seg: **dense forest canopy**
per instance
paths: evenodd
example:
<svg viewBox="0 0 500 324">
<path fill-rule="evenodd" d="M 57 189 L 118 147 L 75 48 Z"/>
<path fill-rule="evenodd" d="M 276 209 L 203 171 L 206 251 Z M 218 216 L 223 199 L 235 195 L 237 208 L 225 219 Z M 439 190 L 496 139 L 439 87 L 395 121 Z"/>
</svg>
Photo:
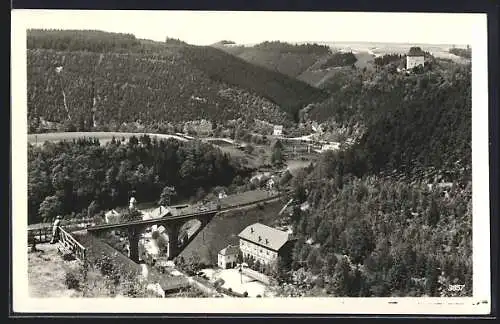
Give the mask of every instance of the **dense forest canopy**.
<svg viewBox="0 0 500 324">
<path fill-rule="evenodd" d="M 297 44 L 293 44 L 285 42 L 277 41 L 266 41 L 252 46 L 257 49 L 277 51 L 289 53 L 312 54 L 322 55 L 331 54 L 331 50 L 329 46 L 325 45 L 321 45 L 314 43 Z"/>
<path fill-rule="evenodd" d="M 278 41 L 267 41 L 251 46 L 236 45 L 234 46 L 226 46 L 220 42 L 212 45 L 213 46 L 242 59 L 249 63 L 264 67 L 272 71 L 278 72 L 294 78 L 298 78 L 303 73 L 317 62 L 323 60 L 332 54 L 332 52 L 329 46 L 312 43 L 296 44 Z"/>
<path fill-rule="evenodd" d="M 342 157 L 335 153 L 326 153 L 316 167 L 293 179 L 296 202 L 308 201 L 312 208 L 306 211 L 295 207 L 291 219 L 298 241 L 295 247 L 292 266 L 294 270 L 303 269 L 314 279 L 312 286 L 318 288 L 326 288 L 329 293 L 338 296 L 366 297 L 373 296 L 452 296 L 457 293 L 448 291 L 448 285 L 455 283 L 465 284 L 465 288 L 459 295 L 472 295 L 472 203 L 470 182 L 464 187 L 455 183 L 449 190 L 436 186 L 431 188 L 424 182 L 411 183 L 391 178 L 384 179 L 378 176 L 355 175 L 349 170 L 343 168 Z"/>
<path fill-rule="evenodd" d="M 471 74 L 470 65 L 461 65 L 443 62 L 430 62 L 421 72 L 408 74 L 395 72 L 395 67 L 390 65 L 378 71 L 369 71 L 357 70 L 350 73 L 344 73 L 339 83 L 327 83 L 323 86 L 331 89 L 332 95 L 322 103 L 314 106 L 308 113 L 310 118 L 324 121 L 333 120 L 341 124 L 354 126 L 363 124 L 365 132 L 353 149 L 366 164 L 362 168 L 376 172 L 386 169 L 402 168 L 409 170 L 418 167 L 434 167 L 440 169 L 454 168 L 458 164 L 458 169 L 464 168 L 470 171 L 471 163 L 471 118 L 472 114 L 471 91 Z"/>
<path fill-rule="evenodd" d="M 449 49 L 450 54 L 451 53 L 458 56 L 470 59 L 472 55 L 472 52 L 471 48 L 465 48 L 467 49 L 461 48 L 453 48 Z"/>
<path fill-rule="evenodd" d="M 404 58 L 396 54 L 379 58 L 377 70 L 355 69 L 342 70 L 322 85 L 331 92 L 331 97 L 319 104 L 313 105 L 307 112 L 310 118 L 351 128 L 352 133 L 361 128 L 362 133 L 340 151 L 324 153 L 318 163 L 293 179 L 294 196 L 297 203 L 308 202 L 311 208 L 305 211 L 295 206 L 290 219 L 299 238 L 294 250 L 292 267 L 296 274 L 302 273 L 310 291 L 326 290 L 328 294 L 338 296 L 470 296 L 472 292 L 472 266 L 471 119 L 472 115 L 471 92 L 471 67 L 428 57 L 425 67 L 398 73 L 397 68 Z M 465 284 L 465 289 L 460 292 L 449 292 L 449 284 Z"/>
<path fill-rule="evenodd" d="M 216 81 L 224 81 L 230 84 L 237 84 L 244 89 L 252 89 L 254 93 L 258 93 L 269 100 L 277 104 L 297 122 L 299 110 L 312 102 L 318 102 L 327 97 L 327 93 L 311 86 L 303 82 L 286 76 L 280 73 L 249 64 L 243 60 L 213 47 L 187 47 L 183 49 L 183 54 L 189 61 Z"/>
<path fill-rule="evenodd" d="M 27 49 L 52 49 L 62 51 L 85 51 L 98 52 L 121 51 L 125 52 L 139 50 L 141 46 L 141 42 L 132 34 L 118 33 L 112 33 L 95 30 L 90 31 L 76 30 L 41 30 L 33 29 L 27 31 Z"/>
<path fill-rule="evenodd" d="M 99 32 L 73 31 L 37 31 L 28 32 L 28 119 L 33 120 L 40 117 L 46 120 L 61 122 L 70 120 L 80 130 L 89 130 L 96 124 L 109 125 L 133 122 L 153 123 L 168 116 L 168 120 L 183 121 L 196 119 L 223 120 L 242 118 L 251 120 L 257 118 L 275 123 L 282 123 L 296 119 L 299 110 L 311 102 L 323 100 L 325 93 L 303 82 L 246 62 L 214 48 L 193 46 L 177 42 L 156 42 L 136 39 L 129 35 Z"/>
<path fill-rule="evenodd" d="M 403 56 L 400 54 L 386 54 L 384 55 L 378 56 L 374 58 L 374 63 L 379 66 L 383 66 L 393 62 L 399 62 L 402 60 Z"/>
<path fill-rule="evenodd" d="M 133 192 L 138 201 L 146 202 L 157 201 L 165 186 L 174 187 L 179 197 L 192 197 L 198 188 L 206 189 L 216 186 L 228 186 L 237 175 L 246 176 L 246 171 L 230 160 L 229 156 L 213 146 L 199 142 L 180 142 L 172 139 L 160 140 L 145 135 L 138 137 L 131 137 L 126 143 L 119 140 L 113 140 L 105 145 L 100 145 L 98 139 L 83 139 L 71 142 L 47 143 L 40 147 L 28 145 L 28 217 L 29 223 L 51 220 L 58 214 L 65 215 L 76 213 L 87 217 L 88 207 L 92 209 L 90 217 L 98 211 L 125 205 Z"/>
<path fill-rule="evenodd" d="M 413 56 L 424 56 L 425 53 L 424 52 L 420 47 L 411 47 L 409 50 L 408 55 Z"/>
<path fill-rule="evenodd" d="M 334 67 L 350 66 L 356 63 L 357 59 L 355 55 L 351 52 L 344 53 L 342 52 L 337 52 L 335 53 L 334 53 L 322 64 L 320 68 L 323 69 Z"/>
</svg>

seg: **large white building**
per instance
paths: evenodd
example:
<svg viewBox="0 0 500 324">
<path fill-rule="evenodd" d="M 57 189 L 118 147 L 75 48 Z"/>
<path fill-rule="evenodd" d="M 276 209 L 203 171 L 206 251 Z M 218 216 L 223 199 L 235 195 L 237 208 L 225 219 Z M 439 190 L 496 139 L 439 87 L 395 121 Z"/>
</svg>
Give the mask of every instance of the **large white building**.
<svg viewBox="0 0 500 324">
<path fill-rule="evenodd" d="M 262 264 L 270 265 L 277 260 L 278 256 L 288 258 L 293 246 L 293 240 L 288 232 L 286 232 L 270 227 L 260 223 L 256 223 L 246 227 L 239 235 L 240 241 L 240 249 L 244 259 L 248 258 L 252 258 Z"/>
<path fill-rule="evenodd" d="M 410 70 L 415 67 L 420 65 L 423 66 L 424 66 L 425 63 L 424 56 L 407 56 L 407 62 L 406 67 L 409 71 Z"/>
<path fill-rule="evenodd" d="M 406 57 L 406 70 L 410 70 L 420 65 L 423 67 L 425 64 L 425 58 L 424 53 L 420 48 L 416 47 L 413 48 L 412 47 Z"/>
</svg>

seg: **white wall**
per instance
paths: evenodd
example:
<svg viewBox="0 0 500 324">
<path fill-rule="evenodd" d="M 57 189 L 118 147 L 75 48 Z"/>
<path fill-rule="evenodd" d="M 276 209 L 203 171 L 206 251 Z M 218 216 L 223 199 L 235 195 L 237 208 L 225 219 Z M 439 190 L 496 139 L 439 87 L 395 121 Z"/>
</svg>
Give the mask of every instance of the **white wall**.
<svg viewBox="0 0 500 324">
<path fill-rule="evenodd" d="M 425 61 L 423 56 L 407 56 L 407 69 L 411 69 L 419 65 L 425 66 L 424 65 Z"/>
<path fill-rule="evenodd" d="M 270 263 L 277 258 L 277 252 L 270 250 L 258 245 L 248 241 L 240 240 L 240 248 L 243 254 L 243 255 L 248 254 L 252 255 L 253 257 L 261 263 L 269 264 Z"/>
</svg>

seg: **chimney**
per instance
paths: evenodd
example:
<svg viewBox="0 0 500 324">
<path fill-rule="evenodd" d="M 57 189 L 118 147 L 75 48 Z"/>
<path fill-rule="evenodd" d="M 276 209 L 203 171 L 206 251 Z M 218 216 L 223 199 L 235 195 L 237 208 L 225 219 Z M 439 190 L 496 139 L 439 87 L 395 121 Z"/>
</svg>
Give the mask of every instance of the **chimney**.
<svg viewBox="0 0 500 324">
<path fill-rule="evenodd" d="M 268 239 L 266 237 L 265 241 L 266 245 L 269 243 Z"/>
</svg>

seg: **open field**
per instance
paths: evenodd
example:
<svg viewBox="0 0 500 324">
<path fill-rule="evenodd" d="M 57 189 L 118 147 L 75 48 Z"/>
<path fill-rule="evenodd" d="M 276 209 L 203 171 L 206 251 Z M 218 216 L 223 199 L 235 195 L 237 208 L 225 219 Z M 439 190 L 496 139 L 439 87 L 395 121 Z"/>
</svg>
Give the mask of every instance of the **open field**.
<svg viewBox="0 0 500 324">
<path fill-rule="evenodd" d="M 187 259 L 193 256 L 198 256 L 201 262 L 208 264 L 216 264 L 218 251 L 230 244 L 238 244 L 238 234 L 247 226 L 256 222 L 260 222 L 265 224 L 270 225 L 279 217 L 278 213 L 282 206 L 281 201 L 265 204 L 263 209 L 256 208 L 245 210 L 240 210 L 216 215 L 212 220 L 193 240 L 179 255 Z"/>
<path fill-rule="evenodd" d="M 248 191 L 241 193 L 232 195 L 228 195 L 226 198 L 220 199 L 221 208 L 226 208 L 234 206 L 241 204 L 250 203 L 250 202 L 268 198 L 270 197 L 269 192 L 264 190 L 251 190 L 253 191 Z"/>
<path fill-rule="evenodd" d="M 59 132 L 57 133 L 50 133 L 32 134 L 28 134 L 28 142 L 33 145 L 42 145 L 46 141 L 54 142 L 63 141 L 72 141 L 73 139 L 84 138 L 95 138 L 99 139 L 100 143 L 104 144 L 111 141 L 113 137 L 118 140 L 123 138 L 127 139 L 133 136 L 139 137 L 144 134 L 146 134 L 152 137 L 156 137 L 159 139 L 164 139 L 173 138 L 182 141 L 187 141 L 187 139 L 176 135 L 159 134 L 147 133 L 136 133 L 114 132 Z"/>
</svg>

